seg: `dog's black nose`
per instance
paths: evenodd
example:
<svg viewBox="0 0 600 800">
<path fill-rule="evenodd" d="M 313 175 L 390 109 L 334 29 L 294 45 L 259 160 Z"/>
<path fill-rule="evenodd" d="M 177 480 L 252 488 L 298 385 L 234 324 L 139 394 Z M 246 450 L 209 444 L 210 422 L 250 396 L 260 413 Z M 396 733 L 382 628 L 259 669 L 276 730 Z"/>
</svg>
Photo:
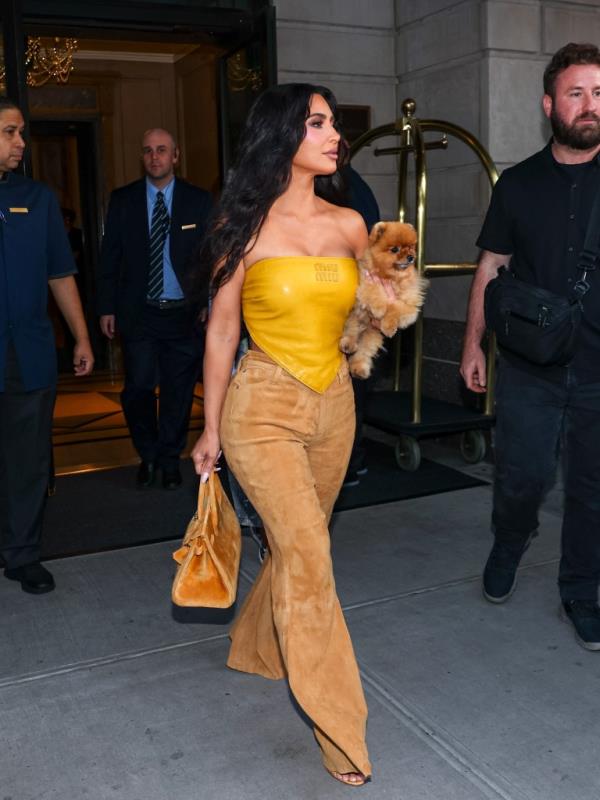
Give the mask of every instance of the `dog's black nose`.
<svg viewBox="0 0 600 800">
<path fill-rule="evenodd" d="M 414 262 L 414 256 L 410 255 L 408 255 L 407 260 L 408 263 L 410 264 Z"/>
</svg>

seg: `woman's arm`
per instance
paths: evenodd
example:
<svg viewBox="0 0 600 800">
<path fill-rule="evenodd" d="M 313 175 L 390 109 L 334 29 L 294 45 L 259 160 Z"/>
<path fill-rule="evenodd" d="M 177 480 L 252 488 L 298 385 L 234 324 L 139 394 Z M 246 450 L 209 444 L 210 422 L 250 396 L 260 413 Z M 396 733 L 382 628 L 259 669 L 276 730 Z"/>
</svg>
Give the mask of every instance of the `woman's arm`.
<svg viewBox="0 0 600 800">
<path fill-rule="evenodd" d="M 347 234 L 353 248 L 355 256 L 358 260 L 363 256 L 369 244 L 368 233 L 364 220 L 357 212 L 344 209 L 351 212 L 346 218 Z M 365 271 L 365 277 L 367 281 L 373 282 L 382 286 L 390 301 L 394 301 L 396 299 L 393 287 L 391 281 L 369 273 Z M 370 324 L 376 329 L 380 330 L 380 324 L 379 320 L 372 319 Z"/>
<path fill-rule="evenodd" d="M 241 262 L 232 278 L 219 289 L 213 301 L 207 328 L 203 372 L 204 408 L 205 428 L 194 447 L 191 454 L 197 474 L 201 475 L 203 481 L 207 479 L 215 464 L 220 453 L 220 441 L 219 430 L 222 407 L 230 380 L 233 362 L 239 344 L 241 307 L 241 292 L 245 271 Z"/>
<path fill-rule="evenodd" d="M 91 374 L 94 363 L 94 358 L 78 291 L 73 274 L 59 278 L 49 279 L 49 286 L 55 300 L 68 325 L 75 342 L 73 357 L 74 372 L 78 376 L 85 376 Z"/>
<path fill-rule="evenodd" d="M 361 216 L 358 222 L 361 224 L 355 223 L 354 236 L 354 249 L 356 259 L 362 258 L 368 245 L 368 230 Z"/>
<path fill-rule="evenodd" d="M 339 208 L 344 234 L 351 248 L 355 258 L 359 259 L 363 256 L 368 244 L 368 232 L 363 217 L 357 212 L 352 209 L 346 208 Z"/>
</svg>

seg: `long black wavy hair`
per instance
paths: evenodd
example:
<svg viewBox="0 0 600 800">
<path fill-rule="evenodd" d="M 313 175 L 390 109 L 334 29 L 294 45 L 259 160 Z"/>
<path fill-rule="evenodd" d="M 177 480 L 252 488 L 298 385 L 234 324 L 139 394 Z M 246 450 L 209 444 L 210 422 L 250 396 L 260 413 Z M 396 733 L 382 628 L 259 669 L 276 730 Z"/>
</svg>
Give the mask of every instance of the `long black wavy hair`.
<svg viewBox="0 0 600 800">
<path fill-rule="evenodd" d="M 291 176 L 292 161 L 305 135 L 305 122 L 309 115 L 311 97 L 316 94 L 323 97 L 336 117 L 337 103 L 331 91 L 322 86 L 300 83 L 278 85 L 266 90 L 253 103 L 241 134 L 235 163 L 227 175 L 220 200 L 214 211 L 211 223 L 198 255 L 198 278 L 205 283 L 210 279 L 210 293 L 213 297 L 220 287 L 230 279 L 245 254 L 249 241 L 258 234 L 269 211 L 275 201 L 288 187 Z M 342 138 L 339 144 L 338 169 L 331 175 L 315 176 L 315 194 L 337 205 L 345 205 L 345 183 L 338 170 L 347 162 L 347 146 Z"/>
</svg>

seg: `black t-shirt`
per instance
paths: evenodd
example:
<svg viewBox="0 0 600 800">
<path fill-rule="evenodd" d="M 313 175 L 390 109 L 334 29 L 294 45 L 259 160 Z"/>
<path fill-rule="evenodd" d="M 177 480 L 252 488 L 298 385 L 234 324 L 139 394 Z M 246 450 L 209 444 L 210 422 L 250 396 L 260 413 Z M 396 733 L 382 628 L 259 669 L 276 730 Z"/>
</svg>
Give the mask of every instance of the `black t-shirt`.
<svg viewBox="0 0 600 800">
<path fill-rule="evenodd" d="M 512 254 L 509 267 L 523 280 L 565 296 L 580 275 L 577 265 L 579 255 L 583 247 L 588 221 L 596 192 L 600 186 L 600 155 L 584 164 L 566 165 L 555 161 L 549 143 L 542 151 L 503 172 L 495 187 L 483 227 L 477 242 L 480 248 L 499 254 Z M 587 274 L 591 287 L 583 302 L 584 315 L 576 353 L 570 366 L 580 378 L 590 381 L 600 380 L 600 273 Z M 564 368 L 536 368 L 519 359 L 518 365 L 549 377 L 564 373 Z"/>
</svg>

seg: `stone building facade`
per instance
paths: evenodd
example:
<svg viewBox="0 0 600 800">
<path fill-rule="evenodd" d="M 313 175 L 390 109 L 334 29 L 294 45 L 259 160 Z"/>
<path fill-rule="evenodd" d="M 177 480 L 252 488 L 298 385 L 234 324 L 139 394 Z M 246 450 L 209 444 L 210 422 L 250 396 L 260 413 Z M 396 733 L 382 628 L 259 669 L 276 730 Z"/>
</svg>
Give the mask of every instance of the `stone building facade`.
<svg viewBox="0 0 600 800">
<path fill-rule="evenodd" d="M 541 109 L 542 73 L 552 53 L 568 41 L 600 41 L 600 2 L 594 0 L 304 0 L 276 0 L 279 80 L 310 80 L 330 86 L 342 103 L 372 106 L 372 127 L 391 122 L 399 115 L 403 98 L 412 97 L 417 101 L 417 116 L 454 122 L 474 134 L 488 150 L 500 171 L 543 147 L 550 133 Z M 426 256 L 427 261 L 475 261 L 477 254 L 475 243 L 489 199 L 489 183 L 474 153 L 463 144 L 451 139 L 448 150 L 428 152 L 429 193 Z M 426 392 L 460 402 L 461 396 L 457 369 L 470 277 L 436 278 L 432 283 L 425 311 L 426 361 L 423 380 Z M 375 191 L 384 219 L 396 216 L 396 166 L 394 157 L 375 158 L 371 149 L 359 153 L 354 164 Z"/>
</svg>

